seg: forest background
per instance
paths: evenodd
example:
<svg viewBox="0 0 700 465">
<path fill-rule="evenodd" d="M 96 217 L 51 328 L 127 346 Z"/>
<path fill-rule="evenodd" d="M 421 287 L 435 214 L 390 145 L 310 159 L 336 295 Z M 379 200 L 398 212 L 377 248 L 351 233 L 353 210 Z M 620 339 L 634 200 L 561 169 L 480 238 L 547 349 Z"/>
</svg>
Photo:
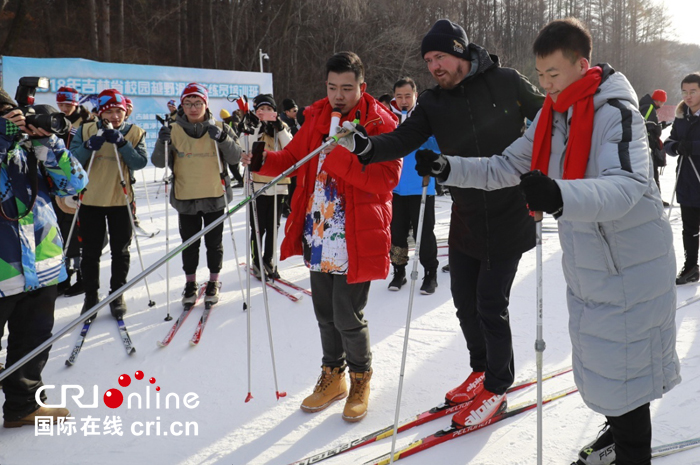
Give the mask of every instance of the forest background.
<svg viewBox="0 0 700 465">
<path fill-rule="evenodd" d="M 673 25 L 663 1 L 651 0 L 219 0 L 0 0 L 0 55 L 32 57 L 76 57 L 109 62 L 251 71 L 260 71 L 259 49 L 270 57 L 264 61 L 264 71 L 273 73 L 275 99 L 294 98 L 301 107 L 325 96 L 323 68 L 328 57 L 337 51 L 352 50 L 361 57 L 365 65 L 369 92 L 375 96 L 390 92 L 394 81 L 403 76 L 413 76 L 421 90 L 434 85 L 420 54 L 420 41 L 434 22 L 441 18 L 448 18 L 464 27 L 470 40 L 499 56 L 501 65 L 515 68 L 537 85 L 531 46 L 539 30 L 551 20 L 571 16 L 581 19 L 590 29 L 594 40 L 593 63 L 606 62 L 626 75 L 640 97 L 660 87 L 668 92 L 670 106 L 680 101 L 680 80 L 688 73 L 700 70 L 700 45 L 676 42 Z"/>
</svg>

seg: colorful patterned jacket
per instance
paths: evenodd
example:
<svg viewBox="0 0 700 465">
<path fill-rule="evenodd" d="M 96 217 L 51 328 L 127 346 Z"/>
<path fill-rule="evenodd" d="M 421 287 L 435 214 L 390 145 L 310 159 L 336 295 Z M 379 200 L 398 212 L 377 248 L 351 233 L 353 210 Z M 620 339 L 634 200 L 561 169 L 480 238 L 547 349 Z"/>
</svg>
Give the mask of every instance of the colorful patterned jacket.
<svg viewBox="0 0 700 465">
<path fill-rule="evenodd" d="M 56 284 L 67 277 L 63 261 L 63 240 L 60 234 L 55 213 L 51 204 L 50 195 L 67 196 L 75 195 L 86 186 L 88 179 L 80 164 L 65 147 L 64 142 L 55 136 L 20 144 L 14 140 L 20 129 L 8 120 L 0 118 L 0 229 L 0 298 Z M 29 165 L 28 159 L 37 164 L 36 170 Z M 33 146 L 34 157 L 28 151 L 29 143 Z M 37 198 L 31 202 L 35 193 Z"/>
</svg>

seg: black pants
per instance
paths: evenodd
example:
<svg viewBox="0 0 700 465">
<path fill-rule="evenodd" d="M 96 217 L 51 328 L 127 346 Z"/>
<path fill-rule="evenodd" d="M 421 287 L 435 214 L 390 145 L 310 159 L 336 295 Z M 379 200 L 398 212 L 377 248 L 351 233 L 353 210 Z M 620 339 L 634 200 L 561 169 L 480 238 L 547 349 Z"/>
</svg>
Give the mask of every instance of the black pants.
<svg viewBox="0 0 700 465">
<path fill-rule="evenodd" d="M 264 244 L 263 259 L 265 263 L 271 264 L 276 245 L 274 242 L 275 236 L 275 232 L 279 226 L 282 213 L 282 206 L 285 195 L 277 195 L 277 214 L 276 218 L 274 213 L 275 196 L 260 195 L 255 201 L 261 240 Z M 253 263 L 258 264 L 258 250 L 253 213 L 251 208 L 250 216 L 252 252 L 252 257 Z"/>
<path fill-rule="evenodd" d="M 219 273 L 222 267 L 223 261 L 223 238 L 222 240 L 224 226 L 223 222 L 203 236 L 206 249 L 207 265 L 210 273 Z M 224 210 L 216 212 L 206 213 L 200 212 L 194 215 L 178 214 L 180 236 L 183 242 L 189 239 L 210 224 L 219 218 L 224 214 Z M 183 269 L 186 275 L 196 274 L 199 263 L 199 253 L 201 238 L 188 247 L 182 253 Z"/>
<path fill-rule="evenodd" d="M 391 243 L 391 261 L 393 265 L 406 265 L 408 261 L 408 231 L 413 227 L 413 238 L 416 240 L 421 202 L 421 195 L 415 195 L 405 196 L 394 194 L 392 202 Z M 437 269 L 439 262 L 437 258 L 437 244 L 434 232 L 435 216 L 435 196 L 427 196 L 423 223 L 419 257 L 421 265 L 426 269 Z"/>
<path fill-rule="evenodd" d="M 54 323 L 54 308 L 58 290 L 55 285 L 33 291 L 0 298 L 0 327 L 8 324 L 7 367 L 15 363 L 52 336 L 52 330 Z M 43 385 L 41 374 L 49 356 L 50 346 L 5 379 L 2 382 L 5 399 L 3 410 L 5 420 L 10 421 L 19 420 L 40 408 L 35 399 L 35 394 Z M 42 393 L 42 401 L 46 402 L 46 395 Z"/>
<path fill-rule="evenodd" d="M 133 233 L 127 206 L 101 207 L 82 205 L 79 211 L 79 219 L 81 227 L 82 250 L 81 273 L 86 293 L 98 291 L 100 286 L 100 259 L 104 242 L 106 230 L 109 230 L 109 242 L 111 254 L 111 266 L 110 291 L 115 291 L 126 283 L 130 265 L 130 253 L 129 249 Z"/>
<path fill-rule="evenodd" d="M 698 253 L 700 242 L 698 235 L 700 228 L 700 208 L 681 205 L 680 207 L 681 211 L 682 225 L 683 226 L 682 235 L 685 254 L 685 266 L 689 266 L 691 267 L 698 264 Z"/>
<path fill-rule="evenodd" d="M 652 431 L 650 415 L 650 404 L 646 403 L 636 409 L 617 417 L 606 417 L 608 421 L 614 439 L 616 456 L 615 465 L 651 465 L 651 447 Z"/>
<path fill-rule="evenodd" d="M 243 178 L 241 172 L 240 174 L 239 164 L 237 163 L 235 164 L 230 164 L 229 167 L 233 177 L 237 182 L 242 183 L 243 183 Z"/>
<path fill-rule="evenodd" d="M 503 394 L 514 382 L 514 364 L 511 333 L 508 308 L 510 291 L 521 255 L 505 260 L 482 261 L 464 254 L 450 247 L 449 255 L 451 290 L 461 328 L 465 337 L 470 356 L 470 364 L 473 371 L 485 371 L 484 387 L 495 394 Z"/>
<path fill-rule="evenodd" d="M 368 324 L 364 317 L 363 310 L 367 303 L 370 286 L 370 282 L 347 284 L 347 275 L 338 275 L 311 271 L 310 278 L 313 305 L 320 332 L 323 355 L 322 364 L 333 368 L 343 366 L 346 362 L 351 372 L 364 372 L 370 369 L 372 356 L 370 346 Z"/>
</svg>

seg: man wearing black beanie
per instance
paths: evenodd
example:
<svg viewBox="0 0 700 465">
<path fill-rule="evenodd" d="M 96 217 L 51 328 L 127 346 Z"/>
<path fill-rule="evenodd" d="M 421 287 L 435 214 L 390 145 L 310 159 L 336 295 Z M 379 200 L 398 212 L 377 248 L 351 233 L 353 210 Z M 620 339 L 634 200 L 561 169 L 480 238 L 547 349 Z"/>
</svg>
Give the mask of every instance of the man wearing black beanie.
<svg viewBox="0 0 700 465">
<path fill-rule="evenodd" d="M 517 186 L 493 191 L 450 187 L 453 203 L 449 239 L 449 258 L 452 296 L 470 355 L 471 373 L 461 385 L 447 392 L 446 402 L 455 404 L 472 401 L 469 407 L 459 410 L 452 422 L 458 427 L 471 426 L 485 421 L 506 407 L 506 391 L 514 381 L 514 365 L 508 307 L 510 291 L 522 253 L 535 246 L 535 227 Z M 443 18 L 436 22 L 421 42 L 421 54 L 438 86 L 422 93 L 411 116 L 393 132 L 367 138 L 357 134 L 350 138 L 341 139 L 340 143 L 359 156 L 361 163 L 368 164 L 401 158 L 418 148 L 433 134 L 442 153 L 462 157 L 488 157 L 499 154 L 523 133 L 526 119 L 533 120 L 545 98 L 529 81 L 515 70 L 500 67 L 498 57 L 469 41 L 463 27 Z M 357 125 L 356 132 L 364 133 L 364 127 Z"/>
</svg>

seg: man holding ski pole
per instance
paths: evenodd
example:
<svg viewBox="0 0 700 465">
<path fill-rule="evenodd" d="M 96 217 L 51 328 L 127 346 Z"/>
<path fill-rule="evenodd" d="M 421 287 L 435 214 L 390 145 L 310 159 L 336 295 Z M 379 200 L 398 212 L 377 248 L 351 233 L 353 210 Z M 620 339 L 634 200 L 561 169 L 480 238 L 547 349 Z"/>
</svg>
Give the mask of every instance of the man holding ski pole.
<svg viewBox="0 0 700 465">
<path fill-rule="evenodd" d="M 449 259 L 452 295 L 469 353 L 472 372 L 463 383 L 447 392 L 445 401 L 456 404 L 473 400 L 470 408 L 461 409 L 454 417 L 455 424 L 466 427 L 484 421 L 506 407 L 505 394 L 514 381 L 514 364 L 508 306 L 510 291 L 522 253 L 535 246 L 535 228 L 518 187 L 508 187 L 497 191 L 469 188 L 450 189 L 453 202 L 449 238 Z M 375 163 L 402 157 L 417 149 L 433 134 L 441 151 L 461 157 L 489 157 L 502 151 L 522 134 L 526 118 L 533 120 L 544 98 L 526 78 L 513 69 L 500 68 L 498 58 L 477 45 L 469 42 L 463 28 L 445 19 L 437 21 L 422 41 L 421 53 L 437 85 L 421 94 L 411 116 L 391 134 L 367 138 L 365 129 L 359 124 L 356 129 L 363 134 L 341 139 L 369 168 Z M 423 153 L 433 151 L 417 150 L 416 157 Z"/>
<path fill-rule="evenodd" d="M 426 154 L 417 157 L 417 172 L 435 177 L 446 185 L 490 190 L 520 185 L 530 209 L 555 215 L 563 252 L 563 272 L 566 279 L 574 378 L 582 399 L 593 411 L 605 415 L 610 429 L 581 450 L 579 464 L 649 465 L 651 461 L 651 434 L 650 401 L 657 399 L 680 382 L 680 364 L 675 350 L 676 324 L 675 257 L 671 227 L 664 213 L 660 193 L 652 177 L 644 119 L 637 109 L 637 96 L 626 78 L 606 64 L 590 67 L 592 44 L 590 33 L 578 20 L 570 18 L 551 22 L 541 30 L 533 46 L 540 83 L 548 95 L 543 108 L 526 133 L 497 156 L 478 158 Z"/>
<path fill-rule="evenodd" d="M 292 200 L 292 212 L 285 225 L 285 237 L 281 247 L 281 260 L 294 255 L 302 255 L 309 270 L 314 309 L 320 330 L 322 351 L 322 372 L 312 394 L 302 402 L 301 409 L 307 412 L 320 412 L 335 401 L 348 397 L 342 418 L 352 423 L 366 417 L 372 372 L 368 324 L 364 317 L 371 280 L 386 279 L 389 269 L 390 227 L 392 190 L 398 183 L 402 162 L 396 160 L 365 167 L 350 153 L 340 146 L 330 151 L 325 151 L 292 173 L 299 179 Z M 278 175 L 321 145 L 336 127 L 344 121 L 359 120 L 372 135 L 392 131 L 398 120 L 365 91 L 364 68 L 360 58 L 353 52 L 338 52 L 326 62 L 326 81 L 327 97 L 313 104 L 305 110 L 305 122 L 290 143 L 281 152 L 263 152 L 264 163 L 258 174 L 269 176 Z M 351 387 L 348 395 L 345 372 L 346 365 L 350 373 Z M 250 153 L 242 157 L 243 163 L 252 167 Z"/>
</svg>

